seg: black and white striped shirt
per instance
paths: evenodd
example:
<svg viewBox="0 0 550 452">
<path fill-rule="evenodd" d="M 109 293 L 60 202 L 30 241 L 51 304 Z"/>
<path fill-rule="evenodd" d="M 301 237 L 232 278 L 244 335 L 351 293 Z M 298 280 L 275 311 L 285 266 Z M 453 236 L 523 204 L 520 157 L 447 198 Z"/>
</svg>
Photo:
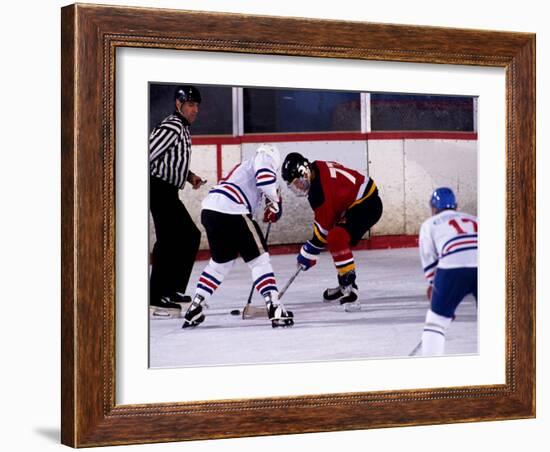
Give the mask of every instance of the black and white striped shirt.
<svg viewBox="0 0 550 452">
<path fill-rule="evenodd" d="M 167 117 L 155 127 L 150 136 L 149 141 L 149 145 L 150 175 L 159 178 L 181 189 L 183 188 L 187 179 L 189 170 L 189 164 L 191 153 L 191 138 L 189 130 L 189 124 L 185 118 L 177 112 Z"/>
</svg>

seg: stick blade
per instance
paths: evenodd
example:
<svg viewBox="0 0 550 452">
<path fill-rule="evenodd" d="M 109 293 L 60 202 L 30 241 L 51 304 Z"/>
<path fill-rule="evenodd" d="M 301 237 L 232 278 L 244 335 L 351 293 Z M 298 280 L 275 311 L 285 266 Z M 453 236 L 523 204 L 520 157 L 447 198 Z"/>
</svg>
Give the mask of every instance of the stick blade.
<svg viewBox="0 0 550 452">
<path fill-rule="evenodd" d="M 247 304 L 244 308 L 242 314 L 242 319 L 259 318 L 267 318 L 267 310 L 265 306 L 252 306 L 251 304 Z"/>
</svg>

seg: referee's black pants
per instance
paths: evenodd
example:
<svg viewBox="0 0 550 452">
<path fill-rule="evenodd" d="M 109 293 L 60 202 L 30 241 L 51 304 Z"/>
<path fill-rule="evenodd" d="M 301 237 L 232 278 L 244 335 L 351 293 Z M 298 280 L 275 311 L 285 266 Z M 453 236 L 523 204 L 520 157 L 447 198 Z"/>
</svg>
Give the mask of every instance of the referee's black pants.
<svg viewBox="0 0 550 452">
<path fill-rule="evenodd" d="M 150 303 L 157 301 L 164 296 L 169 296 L 176 292 L 185 293 L 199 246 L 201 234 L 178 195 L 178 188 L 156 177 L 150 177 L 150 208 L 155 226 L 156 240 L 153 250 L 151 275 L 150 280 Z"/>
</svg>

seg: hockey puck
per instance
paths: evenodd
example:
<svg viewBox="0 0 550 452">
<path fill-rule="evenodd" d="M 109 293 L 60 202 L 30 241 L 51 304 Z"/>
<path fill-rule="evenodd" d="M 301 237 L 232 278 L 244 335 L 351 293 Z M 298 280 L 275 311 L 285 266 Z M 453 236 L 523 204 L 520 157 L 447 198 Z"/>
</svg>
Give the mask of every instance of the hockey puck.
<svg viewBox="0 0 550 452">
<path fill-rule="evenodd" d="M 230 312 L 231 314 L 232 315 L 238 316 L 236 315 L 241 315 L 241 311 L 239 309 L 235 309 Z"/>
</svg>

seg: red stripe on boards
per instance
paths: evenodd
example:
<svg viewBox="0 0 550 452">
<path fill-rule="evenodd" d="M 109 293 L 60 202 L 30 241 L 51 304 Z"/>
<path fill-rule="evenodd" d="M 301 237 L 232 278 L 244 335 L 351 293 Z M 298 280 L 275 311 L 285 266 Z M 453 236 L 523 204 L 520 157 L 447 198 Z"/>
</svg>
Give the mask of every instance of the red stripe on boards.
<svg viewBox="0 0 550 452">
<path fill-rule="evenodd" d="M 418 247 L 418 235 L 386 235 L 384 236 L 374 236 L 368 239 L 361 240 L 357 246 L 352 249 L 354 250 L 364 250 L 406 248 L 414 248 Z M 295 244 L 289 244 L 269 245 L 269 253 L 273 255 L 292 254 L 298 254 L 303 243 L 299 243 Z M 196 260 L 206 260 L 210 258 L 209 250 L 200 250 L 197 255 Z"/>
</svg>

